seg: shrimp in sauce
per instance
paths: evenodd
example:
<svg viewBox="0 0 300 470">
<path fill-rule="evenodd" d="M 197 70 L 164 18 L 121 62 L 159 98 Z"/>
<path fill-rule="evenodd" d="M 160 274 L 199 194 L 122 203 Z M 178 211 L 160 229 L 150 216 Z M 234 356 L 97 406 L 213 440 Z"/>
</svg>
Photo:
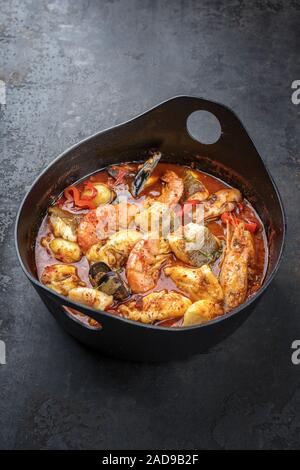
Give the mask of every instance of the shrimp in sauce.
<svg viewBox="0 0 300 470">
<path fill-rule="evenodd" d="M 187 326 L 204 323 L 226 313 L 242 304 L 259 289 L 263 281 L 267 265 L 268 249 L 264 227 L 254 209 L 238 190 L 215 178 L 194 168 L 161 162 L 161 152 L 154 152 L 145 163 L 129 163 L 111 166 L 92 175 L 77 184 L 67 188 L 55 204 L 51 205 L 38 233 L 35 252 L 38 277 L 44 285 L 73 301 L 135 321 L 162 326 Z M 187 205 L 201 208 L 203 215 L 201 224 L 194 216 L 186 221 L 183 216 Z M 190 250 L 190 244 L 197 234 L 203 242 Z"/>
</svg>

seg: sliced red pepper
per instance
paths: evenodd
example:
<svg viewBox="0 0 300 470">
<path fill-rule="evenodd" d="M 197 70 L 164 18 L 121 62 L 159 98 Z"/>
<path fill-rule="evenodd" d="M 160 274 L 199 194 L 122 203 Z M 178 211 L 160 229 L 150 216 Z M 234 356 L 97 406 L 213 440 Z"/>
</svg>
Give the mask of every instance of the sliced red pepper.
<svg viewBox="0 0 300 470">
<path fill-rule="evenodd" d="M 224 223 L 228 222 L 234 226 L 235 225 L 237 225 L 237 221 L 236 216 L 235 218 L 231 212 L 225 212 L 221 215 L 221 219 L 222 223 Z"/>
<path fill-rule="evenodd" d="M 230 212 L 224 212 L 221 216 L 221 220 L 224 224 L 225 223 L 228 221 L 231 225 L 235 226 L 239 224 L 240 223 L 244 223 L 245 229 L 252 233 L 253 233 L 257 230 L 258 224 L 254 222 L 249 223 L 237 217 L 233 214 Z"/>
<path fill-rule="evenodd" d="M 83 208 L 95 209 L 95 206 L 91 200 L 89 195 L 88 198 L 81 198 L 80 192 L 79 192 L 78 188 L 74 186 L 69 186 L 71 187 L 66 188 L 64 192 L 64 194 L 65 198 L 69 201 L 74 201 L 75 206 Z"/>
<path fill-rule="evenodd" d="M 252 233 L 254 233 L 257 229 L 258 224 L 253 222 L 251 223 L 245 223 L 245 229 Z"/>
</svg>

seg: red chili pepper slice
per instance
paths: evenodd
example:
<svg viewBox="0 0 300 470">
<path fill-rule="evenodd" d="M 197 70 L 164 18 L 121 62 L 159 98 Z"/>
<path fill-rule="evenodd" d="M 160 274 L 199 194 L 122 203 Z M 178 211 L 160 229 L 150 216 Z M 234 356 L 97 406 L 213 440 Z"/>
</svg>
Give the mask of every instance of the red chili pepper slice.
<svg viewBox="0 0 300 470">
<path fill-rule="evenodd" d="M 221 219 L 222 223 L 224 223 L 228 222 L 232 224 L 233 225 L 237 225 L 237 221 L 236 216 L 235 218 L 231 212 L 225 212 L 221 215 Z"/>
<path fill-rule="evenodd" d="M 245 223 L 245 229 L 252 233 L 256 233 L 255 232 L 257 229 L 257 225 L 258 227 L 257 223 L 253 223 L 255 222 L 251 223 Z"/>
<path fill-rule="evenodd" d="M 221 220 L 224 224 L 225 223 L 228 221 L 231 225 L 235 226 L 239 224 L 240 223 L 244 223 L 245 229 L 252 233 L 253 233 L 257 230 L 258 224 L 254 222 L 249 223 L 244 221 L 236 216 L 230 212 L 224 212 L 221 216 Z"/>
<path fill-rule="evenodd" d="M 89 195 L 87 198 L 81 198 L 80 192 L 79 192 L 78 188 L 74 186 L 69 186 L 71 187 L 66 188 L 64 192 L 64 194 L 65 198 L 69 201 L 74 201 L 75 206 L 79 207 L 84 208 L 94 209 L 95 207 Z M 97 195 L 97 191 L 96 188 L 94 188 L 96 192 Z M 95 197 L 94 195 L 93 198 Z"/>
</svg>

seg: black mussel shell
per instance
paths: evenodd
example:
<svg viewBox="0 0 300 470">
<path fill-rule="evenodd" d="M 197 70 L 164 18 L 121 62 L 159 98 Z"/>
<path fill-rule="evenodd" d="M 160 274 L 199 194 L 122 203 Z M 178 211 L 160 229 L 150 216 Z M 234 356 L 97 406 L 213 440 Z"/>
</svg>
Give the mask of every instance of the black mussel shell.
<svg viewBox="0 0 300 470">
<path fill-rule="evenodd" d="M 91 283 L 93 287 L 98 287 L 99 284 L 101 280 L 107 273 L 111 272 L 111 268 L 106 264 L 103 262 L 96 262 L 90 266 L 89 273 L 89 278 Z"/>
<path fill-rule="evenodd" d="M 131 192 L 134 197 L 137 197 L 143 189 L 149 177 L 150 177 L 158 163 L 161 157 L 161 152 L 155 152 L 143 165 L 138 172 L 135 177 L 132 183 L 131 188 Z"/>
<path fill-rule="evenodd" d="M 115 300 L 122 301 L 129 297 L 131 293 L 130 289 L 121 277 L 117 272 L 112 271 L 107 273 L 101 278 L 100 282 L 97 287 L 97 289 L 109 295 L 113 296 Z"/>
</svg>

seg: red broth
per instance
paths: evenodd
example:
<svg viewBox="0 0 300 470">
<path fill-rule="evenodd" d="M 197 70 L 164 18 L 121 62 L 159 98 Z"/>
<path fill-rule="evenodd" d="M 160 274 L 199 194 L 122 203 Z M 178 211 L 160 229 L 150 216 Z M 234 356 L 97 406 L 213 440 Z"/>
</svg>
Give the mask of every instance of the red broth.
<svg viewBox="0 0 300 470">
<path fill-rule="evenodd" d="M 248 222 L 257 222 L 258 228 L 253 235 L 254 243 L 256 254 L 256 263 L 248 287 L 247 298 L 254 294 L 260 287 L 263 281 L 267 267 L 268 259 L 268 248 L 267 239 L 264 227 L 258 215 L 249 202 L 244 199 L 242 212 L 238 207 L 233 212 L 236 216 Z M 35 258 L 38 278 L 40 279 L 45 267 L 54 264 L 62 264 L 54 256 L 52 252 L 41 244 L 41 240 L 45 237 L 54 238 L 48 223 L 48 216 L 46 216 L 42 222 L 38 232 L 35 248 Z M 162 186 L 160 178 L 167 170 L 173 170 L 178 176 L 183 177 L 187 167 L 168 163 L 159 163 L 151 175 L 158 180 L 153 185 L 149 186 L 139 195 L 138 199 L 132 197 L 128 202 L 133 203 L 141 202 L 148 196 L 156 196 L 160 194 Z M 193 171 L 208 190 L 210 194 L 222 189 L 230 187 L 229 185 L 219 179 L 193 168 Z M 165 290 L 183 293 L 170 278 L 166 276 L 161 268 L 160 276 L 155 288 L 142 295 L 147 295 L 151 292 Z M 94 183 L 98 182 L 107 184 L 113 182 L 113 180 L 106 170 L 102 170 L 81 181 L 76 185 L 80 191 L 83 187 L 84 183 L 88 180 Z M 86 257 L 82 256 L 81 260 L 77 263 L 73 263 L 76 267 L 81 280 L 86 283 L 87 287 L 91 287 L 88 275 L 89 269 L 89 263 Z M 219 219 L 207 223 L 207 226 L 213 234 L 222 240 L 226 240 L 226 226 Z M 85 214 L 90 210 L 84 209 L 74 209 L 71 203 L 62 196 L 56 203 L 63 209 L 78 214 Z M 175 319 L 170 319 L 157 323 L 161 326 L 180 326 L 181 320 Z M 119 304 L 115 303 L 106 310 L 117 315 L 117 311 Z M 210 266 L 215 274 L 219 274 L 219 260 Z M 173 264 L 184 264 L 173 255 L 172 262 L 168 261 L 168 265 Z M 138 163 L 129 163 L 130 168 L 137 172 Z M 130 296 L 130 301 L 141 297 L 140 294 Z M 68 314 L 76 315 L 76 310 L 70 308 Z M 125 271 L 123 268 L 121 275 L 126 278 Z M 90 323 L 95 327 L 96 323 L 93 319 Z"/>
</svg>

